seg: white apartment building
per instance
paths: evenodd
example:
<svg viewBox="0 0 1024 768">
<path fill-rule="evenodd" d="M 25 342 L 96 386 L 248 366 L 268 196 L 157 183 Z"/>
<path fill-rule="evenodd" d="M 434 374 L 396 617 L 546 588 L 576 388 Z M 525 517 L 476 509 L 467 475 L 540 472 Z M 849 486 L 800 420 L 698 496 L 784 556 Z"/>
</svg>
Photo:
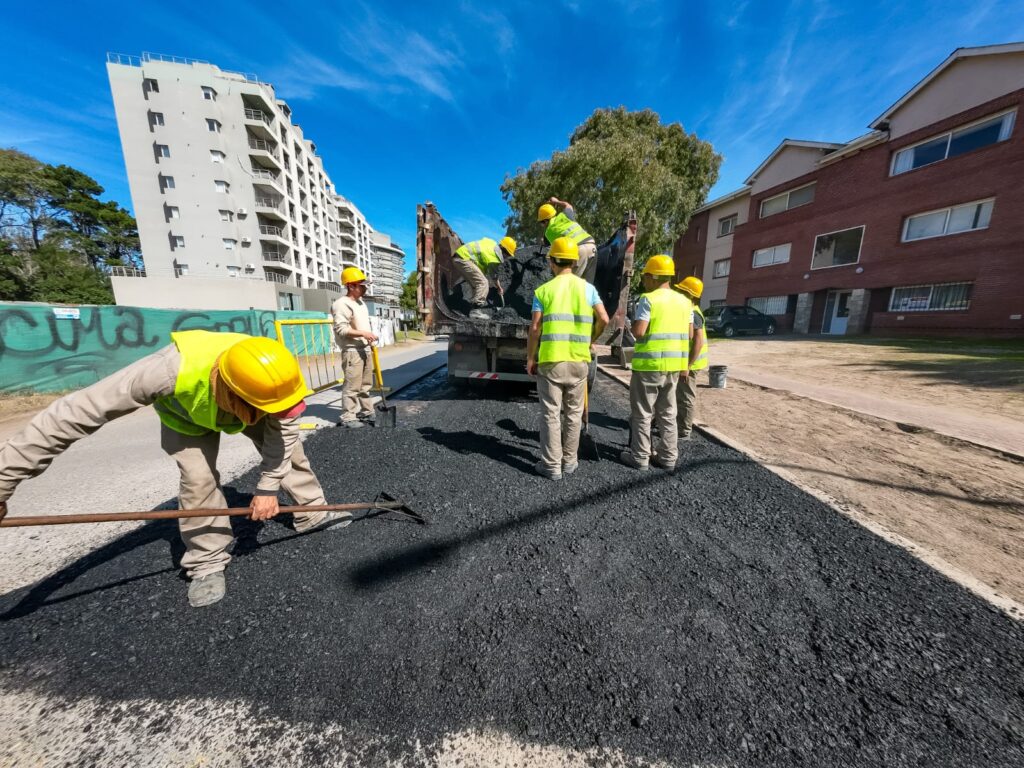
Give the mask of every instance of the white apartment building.
<svg viewBox="0 0 1024 768">
<path fill-rule="evenodd" d="M 387 234 L 374 231 L 372 239 L 374 270 L 374 276 L 371 288 L 372 295 L 378 300 L 391 306 L 397 307 L 401 298 L 404 276 L 405 253 Z"/>
<path fill-rule="evenodd" d="M 214 296 L 240 307 L 254 306 L 254 295 L 268 295 L 273 308 L 294 309 L 326 302 L 320 292 L 338 293 L 342 266 L 352 263 L 372 272 L 371 228 L 355 206 L 337 193 L 313 144 L 294 121 L 290 106 L 254 75 L 229 72 L 203 61 L 145 54 L 140 57 L 109 54 L 107 68 L 141 243 L 147 283 L 115 275 L 115 291 L 153 298 L 148 306 L 188 306 L 193 295 Z M 209 280 L 237 279 L 230 289 Z"/>
</svg>

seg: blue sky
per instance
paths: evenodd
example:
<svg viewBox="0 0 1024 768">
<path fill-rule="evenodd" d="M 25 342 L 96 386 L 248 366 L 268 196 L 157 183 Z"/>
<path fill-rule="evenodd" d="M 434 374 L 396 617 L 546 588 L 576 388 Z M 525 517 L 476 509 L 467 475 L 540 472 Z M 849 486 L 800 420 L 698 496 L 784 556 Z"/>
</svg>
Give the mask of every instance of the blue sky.
<svg viewBox="0 0 1024 768">
<path fill-rule="evenodd" d="M 817 0 L 706 2 L 655 2 L 651 0 L 581 0 L 491 3 L 445 2 L 285 2 L 123 3 L 112 0 L 105 3 L 18 3 L 6 8 L 0 53 L 0 147 L 14 146 L 51 163 L 66 163 L 92 174 L 121 205 L 131 206 L 105 69 L 105 52 L 156 52 L 209 60 L 223 68 L 253 72 L 274 84 L 318 149 L 339 191 L 356 202 L 375 228 L 390 233 L 413 259 L 416 203 L 431 199 L 464 238 L 499 235 L 506 208 L 498 189 L 505 175 L 566 145 L 571 131 L 597 107 L 650 108 L 710 141 L 725 159 L 712 197 L 734 190 L 783 138 L 846 141 L 866 131 L 867 124 L 958 47 L 1024 41 L 1024 0 L 929 1 L 840 3 Z"/>
</svg>

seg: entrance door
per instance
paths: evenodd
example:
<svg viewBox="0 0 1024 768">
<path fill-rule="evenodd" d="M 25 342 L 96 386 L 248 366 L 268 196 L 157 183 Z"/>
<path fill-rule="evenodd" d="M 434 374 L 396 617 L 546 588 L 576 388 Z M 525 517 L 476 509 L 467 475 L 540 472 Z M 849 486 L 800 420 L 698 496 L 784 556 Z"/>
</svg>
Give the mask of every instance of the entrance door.
<svg viewBox="0 0 1024 768">
<path fill-rule="evenodd" d="M 828 295 L 826 302 L 822 332 L 826 334 L 837 335 L 845 335 L 847 330 L 849 313 L 849 301 L 853 291 L 831 291 Z"/>
</svg>

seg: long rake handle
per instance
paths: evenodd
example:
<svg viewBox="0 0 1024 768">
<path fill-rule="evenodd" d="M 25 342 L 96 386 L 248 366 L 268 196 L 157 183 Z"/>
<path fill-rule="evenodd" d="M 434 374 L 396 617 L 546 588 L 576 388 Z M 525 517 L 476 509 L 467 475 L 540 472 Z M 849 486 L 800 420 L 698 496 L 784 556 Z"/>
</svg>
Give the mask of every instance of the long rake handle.
<svg viewBox="0 0 1024 768">
<path fill-rule="evenodd" d="M 248 507 L 236 508 L 208 508 L 184 510 L 156 510 L 132 512 L 57 515 L 47 516 L 29 516 L 7 517 L 0 520 L 0 527 L 15 527 L 144 520 L 204 517 L 237 516 L 249 515 L 252 510 Z M 399 502 L 361 502 L 355 503 L 297 506 L 280 506 L 280 512 L 295 513 L 305 513 L 323 511 L 347 511 L 367 509 L 398 510 L 405 506 Z"/>
</svg>

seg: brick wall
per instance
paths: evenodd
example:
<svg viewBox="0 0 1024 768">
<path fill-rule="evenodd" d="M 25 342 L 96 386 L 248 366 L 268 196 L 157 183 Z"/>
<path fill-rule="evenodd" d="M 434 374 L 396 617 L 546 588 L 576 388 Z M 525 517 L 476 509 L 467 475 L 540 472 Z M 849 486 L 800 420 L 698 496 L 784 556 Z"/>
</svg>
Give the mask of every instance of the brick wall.
<svg viewBox="0 0 1024 768">
<path fill-rule="evenodd" d="M 677 277 L 681 278 L 693 275 L 705 280 L 710 279 L 710 276 L 705 277 L 703 273 L 708 234 L 709 210 L 693 215 L 686 231 L 674 242 L 673 255 Z"/>
<path fill-rule="evenodd" d="M 867 289 L 871 291 L 870 314 L 866 325 L 872 332 L 909 331 L 935 332 L 1024 333 L 1024 321 L 1010 319 L 1010 315 L 1024 312 L 1024 165 L 1024 109 L 1019 110 L 1013 132 L 1007 141 L 892 177 L 888 176 L 892 154 L 898 149 L 1007 108 L 1024 106 L 1023 89 L 888 143 L 875 146 L 751 198 L 749 222 L 736 230 L 728 292 L 730 304 L 741 304 L 753 296 L 816 292 L 810 332 L 820 332 L 825 292 L 829 289 Z M 908 243 L 900 242 L 905 216 L 990 197 L 996 198 L 989 228 Z M 902 321 L 887 309 L 892 286 L 961 281 L 974 282 L 969 310 L 938 312 L 904 312 Z M 865 229 L 858 264 L 815 270 L 809 269 L 816 235 L 863 225 Z M 763 199 L 815 180 L 815 199 L 813 203 L 762 219 L 756 216 Z M 754 249 L 792 242 L 790 262 L 754 270 L 752 256 Z"/>
</svg>

